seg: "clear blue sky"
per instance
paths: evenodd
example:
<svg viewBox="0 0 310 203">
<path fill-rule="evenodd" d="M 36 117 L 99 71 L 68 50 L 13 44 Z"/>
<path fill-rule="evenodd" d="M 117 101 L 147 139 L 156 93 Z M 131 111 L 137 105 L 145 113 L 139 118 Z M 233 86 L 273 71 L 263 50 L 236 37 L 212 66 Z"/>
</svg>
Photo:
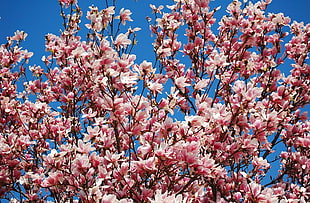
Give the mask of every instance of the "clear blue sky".
<svg viewBox="0 0 310 203">
<path fill-rule="evenodd" d="M 0 44 L 5 43 L 6 36 L 11 36 L 17 30 L 23 30 L 29 34 L 26 41 L 21 45 L 25 48 L 35 53 L 34 57 L 30 60 L 30 64 L 34 64 L 41 65 L 41 58 L 44 54 L 44 35 L 48 33 L 58 34 L 62 23 L 61 18 L 59 15 L 60 10 L 57 0 L 0 0 L 1 4 L 0 9 Z M 136 2 L 133 0 L 117 0 L 119 8 L 123 7 L 131 9 L 133 13 L 132 17 L 135 21 L 129 24 L 133 27 L 137 26 L 143 28 L 142 31 L 138 32 L 138 47 L 133 51 L 137 54 L 139 62 L 145 59 L 149 60 L 153 60 L 152 42 L 145 18 L 147 16 L 152 17 L 151 9 L 149 7 L 149 3 L 157 5 L 166 3 L 171 4 L 171 0 L 139 0 Z M 309 12 L 310 4 L 310 0 L 274 0 L 268 9 L 268 11 L 276 13 L 281 12 L 297 21 L 303 21 L 306 23 L 310 23 L 310 16 Z M 83 21 L 87 22 L 85 18 L 87 7 L 93 4 L 98 6 L 100 9 L 104 4 L 104 0 L 79 0 L 79 4 L 82 8 L 84 12 Z M 216 0 L 210 3 L 213 5 L 222 5 L 222 8 L 220 12 L 225 13 L 225 7 L 230 0 Z"/>
</svg>

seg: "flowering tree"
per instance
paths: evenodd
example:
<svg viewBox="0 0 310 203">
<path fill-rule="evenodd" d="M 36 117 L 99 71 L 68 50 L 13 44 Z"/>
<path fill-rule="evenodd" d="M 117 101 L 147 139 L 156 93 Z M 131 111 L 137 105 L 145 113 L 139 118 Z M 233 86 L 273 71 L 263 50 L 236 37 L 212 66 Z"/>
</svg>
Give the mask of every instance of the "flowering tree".
<svg viewBox="0 0 310 203">
<path fill-rule="evenodd" d="M 76 0 L 59 0 L 64 28 L 59 36 L 51 34 L 46 35 L 46 49 L 49 54 L 43 57 L 45 67 L 25 65 L 33 54 L 19 47 L 20 42 L 26 38 L 26 33 L 17 31 L 0 50 L 0 198 L 16 202 L 184 202 L 287 202 L 310 201 L 310 121 L 302 108 L 309 103 L 310 77 L 310 67 L 307 63 L 310 49 L 310 25 L 293 22 L 282 14 L 266 13 L 266 7 L 272 0 L 260 1 L 256 3 L 233 1 L 227 8 L 227 15 L 215 23 L 214 15 L 217 10 L 209 7 L 209 0 L 176 0 L 164 11 L 162 6 L 156 7 L 151 5 L 155 16 L 154 20 L 149 19 L 150 28 L 155 40 L 153 46 L 157 61 L 136 64 L 132 49 L 136 43 L 136 33 L 139 28 L 125 30 L 127 21 L 132 21 L 129 9 L 117 9 L 114 1 L 101 10 L 94 6 L 90 7 L 86 15 L 89 22 L 86 26 L 89 31 L 85 40 L 79 36 L 81 12 Z M 281 69 L 290 67 L 290 72 L 285 74 Z M 274 171 L 272 165 L 280 165 Z"/>
</svg>

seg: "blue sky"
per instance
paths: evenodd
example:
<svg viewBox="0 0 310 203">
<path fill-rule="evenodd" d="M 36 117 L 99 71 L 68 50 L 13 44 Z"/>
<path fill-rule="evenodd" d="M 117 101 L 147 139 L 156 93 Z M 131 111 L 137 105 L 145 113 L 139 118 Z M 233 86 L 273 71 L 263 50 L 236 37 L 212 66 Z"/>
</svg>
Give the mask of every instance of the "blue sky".
<svg viewBox="0 0 310 203">
<path fill-rule="evenodd" d="M 42 65 L 40 59 L 45 53 L 44 40 L 44 36 L 48 33 L 58 34 L 61 27 L 62 29 L 59 5 L 57 0 L 0 0 L 1 4 L 0 9 L 0 43 L 2 44 L 6 42 L 6 36 L 11 36 L 17 30 L 23 30 L 29 34 L 26 41 L 21 45 L 26 49 L 35 53 L 34 57 L 30 60 L 30 64 Z M 134 51 L 137 55 L 139 63 L 145 59 L 152 60 L 153 58 L 152 45 L 151 47 L 152 40 L 145 18 L 147 16 L 153 17 L 149 5 L 150 3 L 155 5 L 164 4 L 171 4 L 171 0 L 140 0 L 136 1 L 132 0 L 117 0 L 119 8 L 123 7 L 131 9 L 133 13 L 132 18 L 136 21 L 129 23 L 133 28 L 137 26 L 143 28 L 138 34 L 138 46 Z M 310 9 L 310 0 L 274 0 L 268 9 L 268 11 L 276 13 L 280 11 L 297 21 L 303 21 L 306 23 L 310 23 L 309 7 Z M 84 12 L 83 20 L 85 25 L 86 21 L 85 17 L 87 7 L 93 4 L 98 6 L 100 9 L 104 4 L 104 0 L 79 0 L 79 4 L 82 8 Z M 215 6 L 222 5 L 221 13 L 225 13 L 225 8 L 230 0 L 216 0 L 210 3 Z"/>
</svg>

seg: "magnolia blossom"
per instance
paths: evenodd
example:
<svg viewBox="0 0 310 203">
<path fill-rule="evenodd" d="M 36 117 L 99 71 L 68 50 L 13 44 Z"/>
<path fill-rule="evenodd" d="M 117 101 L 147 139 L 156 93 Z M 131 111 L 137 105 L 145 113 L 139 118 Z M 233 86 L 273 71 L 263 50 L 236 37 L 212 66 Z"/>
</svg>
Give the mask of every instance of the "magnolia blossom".
<svg viewBox="0 0 310 203">
<path fill-rule="evenodd" d="M 21 40 L 25 40 L 28 35 L 28 34 L 23 31 L 20 31 L 18 30 L 14 33 L 15 35 L 9 39 L 14 40 L 18 41 Z"/>
<path fill-rule="evenodd" d="M 190 86 L 190 84 L 186 82 L 187 80 L 187 78 L 183 77 L 178 77 L 175 81 L 175 85 L 176 83 L 177 87 L 183 88 L 182 87 Z"/>
<path fill-rule="evenodd" d="M 132 13 L 130 10 L 122 8 L 120 11 L 120 16 L 117 16 L 116 18 L 121 20 L 121 23 L 124 25 L 126 25 L 126 21 L 133 21 L 130 16 Z"/>
<path fill-rule="evenodd" d="M 149 89 L 153 92 L 161 93 L 163 88 L 163 85 L 157 82 L 149 82 L 147 85 Z"/>
<path fill-rule="evenodd" d="M 155 195 L 155 199 L 154 200 L 150 199 L 151 203 L 177 203 L 186 202 L 186 199 L 184 199 L 183 200 L 182 195 L 176 195 L 178 196 L 172 195 L 168 195 L 167 192 L 163 194 L 162 194 L 160 190 L 157 190 Z"/>
<path fill-rule="evenodd" d="M 120 34 L 119 34 L 116 38 L 114 42 L 114 45 L 118 48 L 116 49 L 120 49 L 121 47 L 125 48 L 132 43 L 131 42 L 131 41 L 126 34 L 122 33 Z"/>
<path fill-rule="evenodd" d="M 227 15 L 219 18 L 209 0 L 176 0 L 168 6 L 151 6 L 155 17 L 148 18 L 153 44 L 154 60 L 147 61 L 136 55 L 136 32 L 139 28 L 126 27 L 127 21 L 131 21 L 131 11 L 117 8 L 120 2 L 108 0 L 102 10 L 92 5 L 85 16 L 88 30 L 86 37 L 79 30 L 84 21 L 81 8 L 76 0 L 60 0 L 63 28 L 59 35 L 46 34 L 46 56 L 42 57 L 45 66 L 28 65 L 33 54 L 20 46 L 27 35 L 24 31 L 17 31 L 14 36 L 7 38 L 8 42 L 0 46 L 0 201 L 9 202 L 166 202 L 310 202 L 310 153 L 310 124 L 306 109 L 310 102 L 309 59 L 310 24 L 292 21 L 282 13 L 266 13 L 270 1 L 231 1 L 227 8 Z M 120 16 L 114 16 L 119 9 Z"/>
<path fill-rule="evenodd" d="M 201 80 L 195 84 L 195 89 L 197 90 L 201 90 L 206 87 L 209 83 L 210 81 L 207 79 L 203 79 Z"/>
</svg>

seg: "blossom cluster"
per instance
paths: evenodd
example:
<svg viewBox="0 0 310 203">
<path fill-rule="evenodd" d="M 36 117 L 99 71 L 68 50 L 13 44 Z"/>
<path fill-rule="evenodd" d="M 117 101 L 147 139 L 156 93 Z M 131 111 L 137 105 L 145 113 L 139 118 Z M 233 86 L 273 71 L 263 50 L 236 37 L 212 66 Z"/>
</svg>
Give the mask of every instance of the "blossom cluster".
<svg viewBox="0 0 310 203">
<path fill-rule="evenodd" d="M 86 18 L 90 21 L 86 26 L 88 32 L 86 41 L 79 34 L 82 12 L 75 0 L 60 0 L 64 29 L 60 35 L 49 34 L 45 36 L 47 56 L 42 57 L 45 66 L 26 66 L 32 53 L 19 47 L 20 42 L 26 38 L 26 33 L 18 30 L 0 49 L 0 198 L 14 202 L 22 201 L 33 202 L 217 202 L 305 202 L 310 200 L 310 133 L 310 122 L 303 108 L 310 103 L 310 66 L 307 62 L 310 50 L 310 25 L 292 21 L 281 13 L 267 13 L 266 8 L 271 1 L 245 2 L 234 0 L 227 8 L 227 15 L 222 17 L 217 24 L 214 15 L 219 8 L 213 9 L 209 7 L 209 0 L 174 0 L 173 4 L 168 7 L 151 5 L 156 19 L 149 21 L 154 40 L 153 45 L 157 63 L 146 61 L 136 64 L 136 56 L 131 52 L 136 43 L 136 33 L 140 28 L 125 29 L 127 24 L 132 21 L 130 9 L 120 9 L 118 17 L 115 4 L 108 5 L 102 10 L 94 6 L 89 7 Z M 285 75 L 282 68 L 287 62 L 292 63 L 290 73 Z M 26 76 L 30 71 L 33 79 L 29 81 Z"/>
</svg>

